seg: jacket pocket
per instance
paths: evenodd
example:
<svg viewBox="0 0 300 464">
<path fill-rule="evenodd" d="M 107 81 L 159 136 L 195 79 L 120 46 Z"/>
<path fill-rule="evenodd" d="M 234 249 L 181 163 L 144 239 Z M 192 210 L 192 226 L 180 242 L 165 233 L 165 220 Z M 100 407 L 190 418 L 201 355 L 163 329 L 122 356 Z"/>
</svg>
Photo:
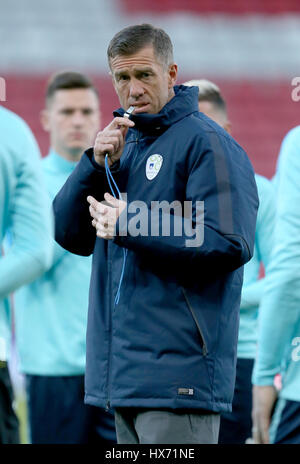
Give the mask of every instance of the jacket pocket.
<svg viewBox="0 0 300 464">
<path fill-rule="evenodd" d="M 188 298 L 186 290 L 182 287 L 181 288 L 182 292 L 187 305 L 189 311 L 196 325 L 200 339 L 201 346 L 203 354 L 203 356 L 206 356 L 208 353 L 207 347 L 201 328 L 196 316 L 195 312 Z"/>
</svg>

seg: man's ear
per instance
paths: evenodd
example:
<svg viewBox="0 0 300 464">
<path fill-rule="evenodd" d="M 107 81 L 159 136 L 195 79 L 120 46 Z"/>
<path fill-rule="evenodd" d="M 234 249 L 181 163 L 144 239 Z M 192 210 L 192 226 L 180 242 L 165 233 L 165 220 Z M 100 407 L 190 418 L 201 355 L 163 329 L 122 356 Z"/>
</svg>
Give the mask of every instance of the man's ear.
<svg viewBox="0 0 300 464">
<path fill-rule="evenodd" d="M 46 132 L 49 132 L 50 130 L 49 113 L 49 112 L 47 109 L 43 109 L 40 113 L 40 121 L 43 128 Z"/>
<path fill-rule="evenodd" d="M 169 65 L 168 71 L 169 79 L 169 88 L 172 88 L 175 84 L 177 79 L 178 67 L 176 63 L 172 63 L 174 64 Z"/>
</svg>

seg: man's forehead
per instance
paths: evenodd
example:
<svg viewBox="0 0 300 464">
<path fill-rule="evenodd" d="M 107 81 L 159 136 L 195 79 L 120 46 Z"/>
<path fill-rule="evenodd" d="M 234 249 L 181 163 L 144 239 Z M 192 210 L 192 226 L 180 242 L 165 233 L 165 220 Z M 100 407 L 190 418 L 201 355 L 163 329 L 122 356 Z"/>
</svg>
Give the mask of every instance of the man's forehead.
<svg viewBox="0 0 300 464">
<path fill-rule="evenodd" d="M 54 104 L 60 106 L 70 106 L 74 107 L 85 106 L 98 106 L 98 98 L 94 90 L 90 88 L 75 88 L 73 89 L 58 89 L 54 94 L 51 100 L 50 99 L 50 104 Z"/>
<path fill-rule="evenodd" d="M 118 55 L 110 60 L 110 65 L 113 72 L 119 72 L 125 70 L 129 68 L 147 67 L 151 67 L 160 63 L 154 53 L 153 46 L 149 47 L 146 47 L 134 54 L 128 55 Z"/>
</svg>

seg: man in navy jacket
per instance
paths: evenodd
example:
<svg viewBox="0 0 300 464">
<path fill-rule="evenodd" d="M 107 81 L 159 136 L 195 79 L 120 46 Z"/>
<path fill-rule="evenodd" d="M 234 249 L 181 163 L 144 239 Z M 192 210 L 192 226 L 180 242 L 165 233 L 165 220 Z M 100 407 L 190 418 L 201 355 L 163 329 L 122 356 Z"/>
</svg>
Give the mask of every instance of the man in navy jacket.
<svg viewBox="0 0 300 464">
<path fill-rule="evenodd" d="M 55 199 L 56 239 L 67 250 L 80 255 L 93 255 L 87 334 L 87 360 L 85 386 L 85 402 L 101 407 L 114 408 L 118 443 L 218 443 L 219 412 L 230 411 L 234 391 L 240 296 L 243 277 L 243 265 L 252 258 L 258 200 L 253 169 L 245 152 L 222 128 L 198 111 L 198 89 L 175 85 L 178 65 L 174 64 L 170 37 L 163 31 L 146 24 L 123 29 L 110 41 L 108 57 L 113 83 L 122 107 L 114 113 L 114 120 L 97 135 L 94 148 L 87 151 Z"/>
</svg>

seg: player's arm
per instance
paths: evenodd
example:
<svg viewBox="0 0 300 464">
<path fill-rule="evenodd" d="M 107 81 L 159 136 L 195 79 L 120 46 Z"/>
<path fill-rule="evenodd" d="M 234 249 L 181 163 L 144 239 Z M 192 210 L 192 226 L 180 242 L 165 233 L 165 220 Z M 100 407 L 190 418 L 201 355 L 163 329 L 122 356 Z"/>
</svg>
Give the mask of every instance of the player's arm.
<svg viewBox="0 0 300 464">
<path fill-rule="evenodd" d="M 260 177 L 257 182 L 258 188 L 259 200 L 260 202 L 258 211 L 255 238 L 258 260 L 263 264 L 265 272 L 266 273 L 270 261 L 273 243 L 273 236 L 275 221 L 276 205 L 275 190 L 272 183 L 268 179 Z M 265 276 L 255 281 L 242 287 L 241 304 L 241 308 L 245 309 L 259 306 L 265 287 Z M 245 270 L 246 273 L 247 264 Z"/>
<path fill-rule="evenodd" d="M 270 263 L 267 270 L 265 290 L 259 310 L 258 356 L 255 365 L 253 381 L 257 385 L 272 385 L 275 375 L 280 372 L 281 363 L 287 350 L 291 345 L 294 328 L 300 316 L 300 299 L 299 288 L 300 270 L 299 266 L 300 256 L 300 212 L 298 207 L 300 200 L 300 184 L 299 180 L 300 170 L 300 128 L 289 132 L 282 145 L 279 161 L 279 165 L 277 189 L 277 208 L 274 235 L 274 246 Z"/>
<path fill-rule="evenodd" d="M 19 287 L 34 280 L 48 268 L 52 257 L 52 243 L 50 238 L 53 230 L 53 224 L 51 218 L 51 205 L 45 189 L 37 145 L 31 133 L 24 130 L 23 153 L 8 152 L 3 151 L 0 155 L 1 162 L 0 177 L 0 193 L 2 230 L 8 230 L 11 238 L 11 244 L 0 258 L 0 298 L 4 298 Z M 9 218 L 9 222 L 5 224 L 2 222 Z"/>
</svg>

